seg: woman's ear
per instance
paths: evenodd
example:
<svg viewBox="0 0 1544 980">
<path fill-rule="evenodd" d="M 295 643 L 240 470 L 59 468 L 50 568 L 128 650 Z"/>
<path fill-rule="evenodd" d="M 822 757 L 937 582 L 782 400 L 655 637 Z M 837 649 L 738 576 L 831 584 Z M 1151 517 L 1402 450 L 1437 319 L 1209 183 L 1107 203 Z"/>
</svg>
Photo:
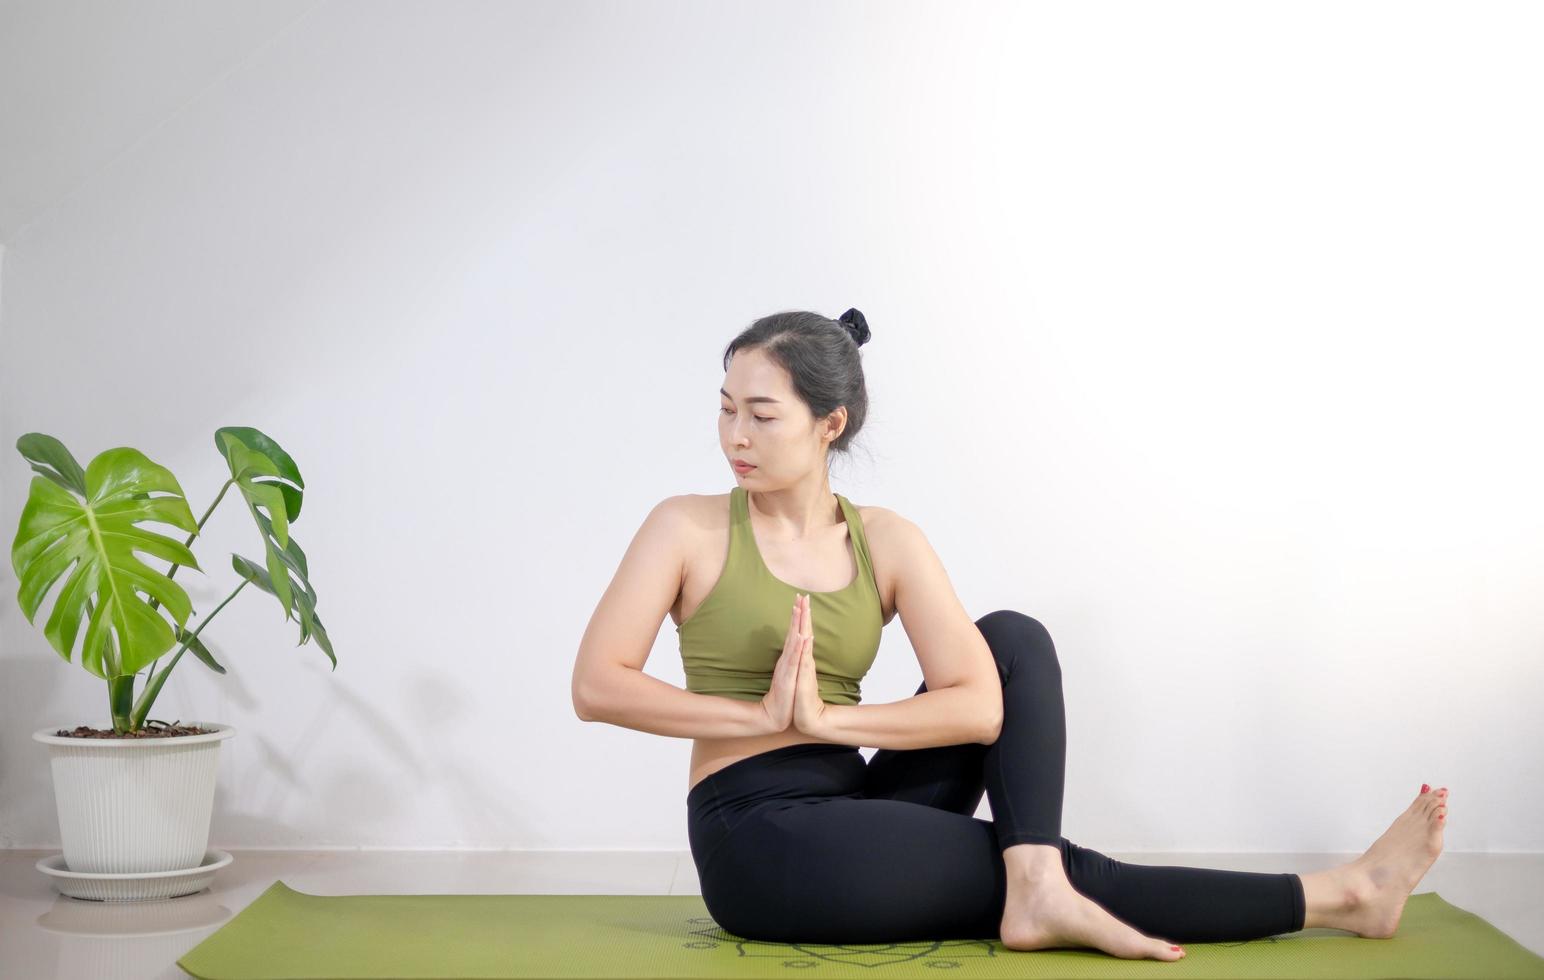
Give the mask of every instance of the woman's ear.
<svg viewBox="0 0 1544 980">
<path fill-rule="evenodd" d="M 827 417 L 827 437 L 834 441 L 844 430 L 847 417 L 847 411 L 845 406 L 841 406 Z"/>
</svg>

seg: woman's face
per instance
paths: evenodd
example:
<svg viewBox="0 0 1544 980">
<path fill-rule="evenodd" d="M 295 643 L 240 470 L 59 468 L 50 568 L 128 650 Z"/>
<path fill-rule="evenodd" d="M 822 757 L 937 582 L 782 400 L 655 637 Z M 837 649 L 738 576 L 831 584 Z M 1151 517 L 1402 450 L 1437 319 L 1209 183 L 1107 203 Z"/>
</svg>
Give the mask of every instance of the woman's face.
<svg viewBox="0 0 1544 980">
<path fill-rule="evenodd" d="M 823 437 L 829 432 L 834 439 L 845 419 L 845 408 L 840 408 L 830 417 L 835 422 L 817 424 L 804 402 L 794 393 L 786 371 L 771 361 L 759 348 L 737 352 L 732 358 L 720 392 L 719 437 L 722 450 L 741 486 L 770 489 L 793 483 L 811 470 L 822 467 L 830 438 Z M 734 469 L 733 460 L 738 458 L 756 466 L 745 473 Z"/>
</svg>

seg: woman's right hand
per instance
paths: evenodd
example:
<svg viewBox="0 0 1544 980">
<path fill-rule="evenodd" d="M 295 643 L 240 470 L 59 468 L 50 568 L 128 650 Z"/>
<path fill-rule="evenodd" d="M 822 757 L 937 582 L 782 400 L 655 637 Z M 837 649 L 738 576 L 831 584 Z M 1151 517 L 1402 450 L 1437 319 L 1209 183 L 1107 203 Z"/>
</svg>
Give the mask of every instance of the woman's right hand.
<svg viewBox="0 0 1544 980">
<path fill-rule="evenodd" d="M 775 666 L 769 689 L 760 702 L 768 721 L 770 734 L 786 731 L 792 725 L 796 690 L 796 682 L 804 646 L 809 639 L 808 595 L 798 595 L 795 600 L 788 631 L 782 652 Z"/>
</svg>

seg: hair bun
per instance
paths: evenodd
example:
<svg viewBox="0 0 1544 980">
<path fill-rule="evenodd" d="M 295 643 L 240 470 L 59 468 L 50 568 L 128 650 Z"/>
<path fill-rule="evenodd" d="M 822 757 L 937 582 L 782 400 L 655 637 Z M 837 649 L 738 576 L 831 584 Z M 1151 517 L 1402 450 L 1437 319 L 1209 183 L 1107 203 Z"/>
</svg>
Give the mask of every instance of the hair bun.
<svg viewBox="0 0 1544 980">
<path fill-rule="evenodd" d="M 871 338 L 871 334 L 864 316 L 857 308 L 849 308 L 838 320 L 853 338 L 857 345 L 861 346 Z"/>
</svg>

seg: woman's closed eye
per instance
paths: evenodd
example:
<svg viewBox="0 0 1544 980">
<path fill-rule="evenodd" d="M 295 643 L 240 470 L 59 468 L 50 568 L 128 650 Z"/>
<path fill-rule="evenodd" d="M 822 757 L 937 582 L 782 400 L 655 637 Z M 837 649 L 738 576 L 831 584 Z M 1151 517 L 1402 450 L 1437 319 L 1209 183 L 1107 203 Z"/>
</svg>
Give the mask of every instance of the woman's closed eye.
<svg viewBox="0 0 1544 980">
<path fill-rule="evenodd" d="M 764 417 L 753 415 L 753 418 L 759 421 L 771 421 L 776 419 L 769 417 Z M 721 408 L 721 412 L 727 412 L 732 414 L 731 410 L 727 408 Z"/>
</svg>

